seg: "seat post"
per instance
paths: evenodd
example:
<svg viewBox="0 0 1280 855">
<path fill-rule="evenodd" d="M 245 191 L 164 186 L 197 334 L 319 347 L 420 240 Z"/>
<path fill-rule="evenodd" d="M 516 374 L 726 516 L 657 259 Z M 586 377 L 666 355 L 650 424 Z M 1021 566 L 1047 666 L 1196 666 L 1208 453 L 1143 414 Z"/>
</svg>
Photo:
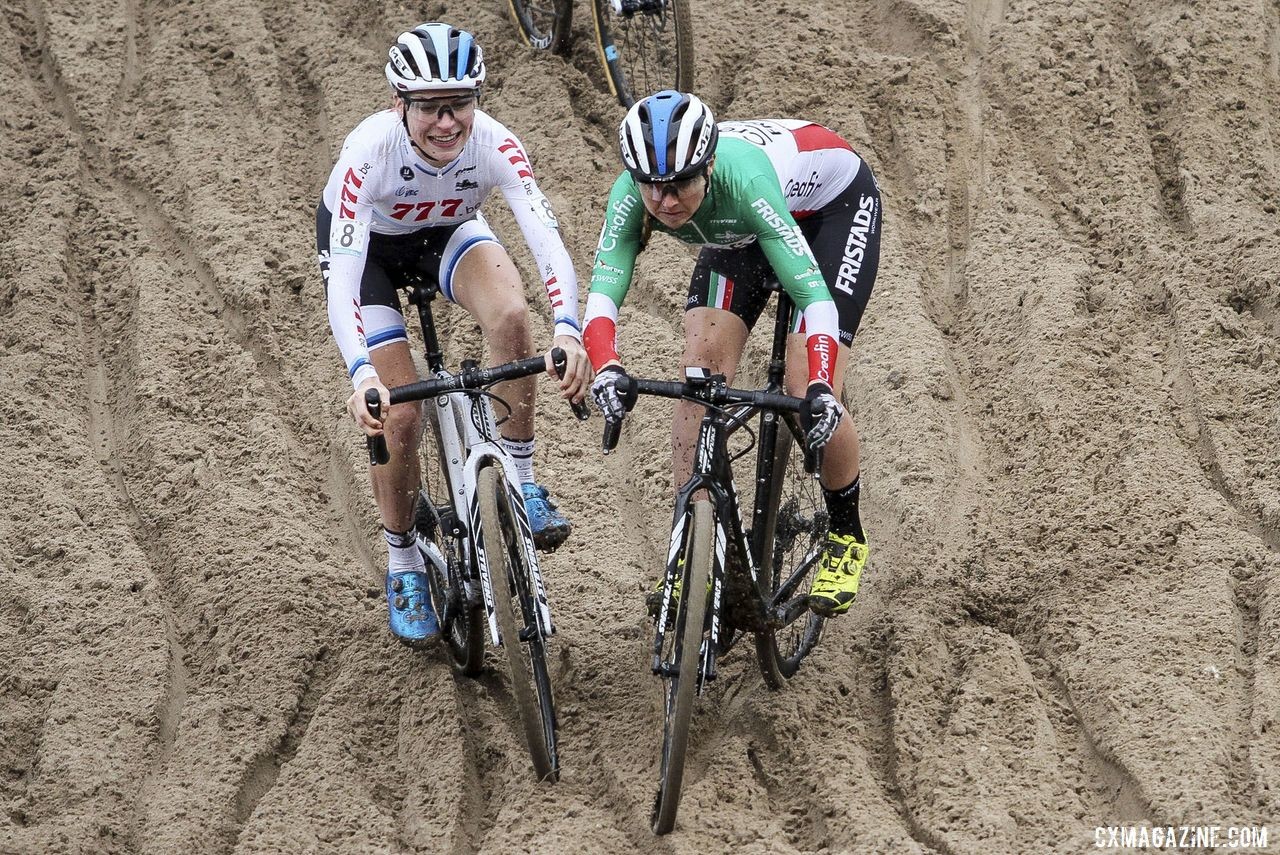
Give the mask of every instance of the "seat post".
<svg viewBox="0 0 1280 855">
<path fill-rule="evenodd" d="M 768 388 L 779 390 L 784 389 L 787 339 L 791 325 L 793 304 L 788 294 L 779 289 L 771 355 L 768 371 Z"/>
<path fill-rule="evenodd" d="M 416 305 L 424 340 L 427 365 L 433 373 L 443 370 L 443 358 L 435 328 L 433 315 L 430 304 L 438 289 L 431 284 L 421 283 L 411 287 L 409 295 L 410 303 Z"/>
</svg>

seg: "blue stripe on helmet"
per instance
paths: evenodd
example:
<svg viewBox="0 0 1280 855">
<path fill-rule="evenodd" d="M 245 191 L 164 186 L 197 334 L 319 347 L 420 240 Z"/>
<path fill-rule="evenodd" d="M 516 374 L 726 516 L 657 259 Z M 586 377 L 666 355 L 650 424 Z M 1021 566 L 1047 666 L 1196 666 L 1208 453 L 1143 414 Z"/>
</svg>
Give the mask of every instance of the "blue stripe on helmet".
<svg viewBox="0 0 1280 855">
<path fill-rule="evenodd" d="M 673 114 L 683 99 L 682 94 L 674 90 L 663 90 L 650 97 L 649 102 L 650 121 L 655 152 L 656 177 L 665 175 L 669 172 L 667 162 L 667 153 L 670 142 Z"/>
<path fill-rule="evenodd" d="M 458 49 L 456 71 L 454 77 L 459 80 L 465 79 L 470 60 L 470 56 L 473 39 L 471 35 L 465 31 L 459 33 L 458 44 Z"/>
<path fill-rule="evenodd" d="M 433 23 L 426 27 L 434 48 L 436 65 L 439 71 L 438 79 L 443 80 L 447 79 L 449 74 L 449 26 L 441 23 Z M 433 71 L 427 78 L 437 77 Z"/>
</svg>

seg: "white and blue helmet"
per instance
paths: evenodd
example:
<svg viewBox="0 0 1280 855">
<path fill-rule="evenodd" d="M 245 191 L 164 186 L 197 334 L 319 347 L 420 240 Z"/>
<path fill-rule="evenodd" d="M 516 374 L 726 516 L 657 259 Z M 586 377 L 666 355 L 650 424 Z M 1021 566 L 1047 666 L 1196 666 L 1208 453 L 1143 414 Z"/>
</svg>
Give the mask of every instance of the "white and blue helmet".
<svg viewBox="0 0 1280 855">
<path fill-rule="evenodd" d="M 714 155 L 718 132 L 710 109 L 696 96 L 672 90 L 664 90 L 642 99 L 631 107 L 620 127 L 619 138 L 622 159 L 628 171 L 638 180 L 644 182 L 662 182 L 685 179 L 704 169 Z"/>
<path fill-rule="evenodd" d="M 401 34 L 389 51 L 389 60 L 385 67 L 385 74 L 392 88 L 402 95 L 414 92 L 456 89 L 478 89 L 486 74 L 482 51 L 470 33 L 443 23 L 423 23 L 412 30 Z"/>
</svg>

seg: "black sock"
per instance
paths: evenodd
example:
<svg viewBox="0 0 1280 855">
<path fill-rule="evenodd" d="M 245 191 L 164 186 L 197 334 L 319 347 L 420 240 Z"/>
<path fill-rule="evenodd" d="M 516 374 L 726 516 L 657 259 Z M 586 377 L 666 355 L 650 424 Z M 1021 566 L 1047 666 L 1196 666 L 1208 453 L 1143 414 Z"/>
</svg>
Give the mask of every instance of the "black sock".
<svg viewBox="0 0 1280 855">
<path fill-rule="evenodd" d="M 858 509 L 858 503 L 860 488 L 860 476 L 856 476 L 848 486 L 833 491 L 823 487 L 823 494 L 830 518 L 829 531 L 834 534 L 845 535 L 852 535 L 860 542 L 865 543 L 865 535 L 860 520 Z"/>
</svg>

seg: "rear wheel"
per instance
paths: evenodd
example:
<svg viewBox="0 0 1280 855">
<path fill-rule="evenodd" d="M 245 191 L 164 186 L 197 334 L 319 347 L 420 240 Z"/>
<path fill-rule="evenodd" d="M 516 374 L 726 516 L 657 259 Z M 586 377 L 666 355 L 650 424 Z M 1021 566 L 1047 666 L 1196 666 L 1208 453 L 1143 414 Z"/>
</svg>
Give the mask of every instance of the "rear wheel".
<svg viewBox="0 0 1280 855">
<path fill-rule="evenodd" d="M 680 595 L 674 626 L 666 632 L 662 661 L 669 666 L 674 663 L 677 669 L 663 674 L 664 728 L 659 787 L 652 822 L 655 834 L 666 834 L 674 828 L 682 787 L 689 726 L 699 681 L 699 673 L 706 621 L 707 587 L 711 572 L 714 531 L 714 515 L 709 500 L 700 500 L 693 505 L 690 530 L 686 536 Z"/>
<path fill-rule="evenodd" d="M 442 410 L 435 399 L 423 402 L 425 426 L 420 449 L 420 489 L 415 510 L 415 527 L 418 534 L 418 547 L 425 558 L 433 603 L 454 667 L 467 676 L 477 676 L 482 670 L 484 650 L 484 618 L 483 601 L 464 561 L 461 540 L 455 533 L 458 528 L 445 461 L 442 454 L 438 413 L 452 414 L 447 404 Z"/>
<path fill-rule="evenodd" d="M 663 89 L 676 89 L 686 93 L 693 88 L 694 55 L 689 0 L 593 0 L 593 11 L 599 56 L 612 93 L 624 107 L 629 107 L 638 99 Z"/>
<path fill-rule="evenodd" d="M 789 420 L 780 419 L 774 451 L 773 494 L 778 496 L 777 508 L 759 554 L 764 557 L 760 569 L 761 591 L 768 603 L 784 588 L 787 619 L 785 625 L 756 633 L 757 655 L 763 676 L 771 688 L 779 688 L 798 671 L 802 660 L 816 646 L 825 619 L 807 610 L 807 596 L 817 570 L 830 521 L 817 477 L 805 473 L 803 447 L 791 431 L 798 430 Z"/>
<path fill-rule="evenodd" d="M 483 546 L 487 561 L 496 618 L 511 677 L 511 687 L 537 776 L 542 780 L 557 781 L 559 771 L 555 734 L 556 726 L 553 697 L 547 665 L 545 643 L 537 617 L 538 605 L 532 570 L 536 559 L 532 555 L 532 541 L 526 520 L 513 511 L 512 498 L 500 467 L 488 466 L 480 470 L 477 489 Z"/>
<path fill-rule="evenodd" d="M 562 53 L 567 47 L 571 28 L 572 0 L 508 0 L 511 15 L 523 40 L 530 46 L 536 49 Z"/>
</svg>

